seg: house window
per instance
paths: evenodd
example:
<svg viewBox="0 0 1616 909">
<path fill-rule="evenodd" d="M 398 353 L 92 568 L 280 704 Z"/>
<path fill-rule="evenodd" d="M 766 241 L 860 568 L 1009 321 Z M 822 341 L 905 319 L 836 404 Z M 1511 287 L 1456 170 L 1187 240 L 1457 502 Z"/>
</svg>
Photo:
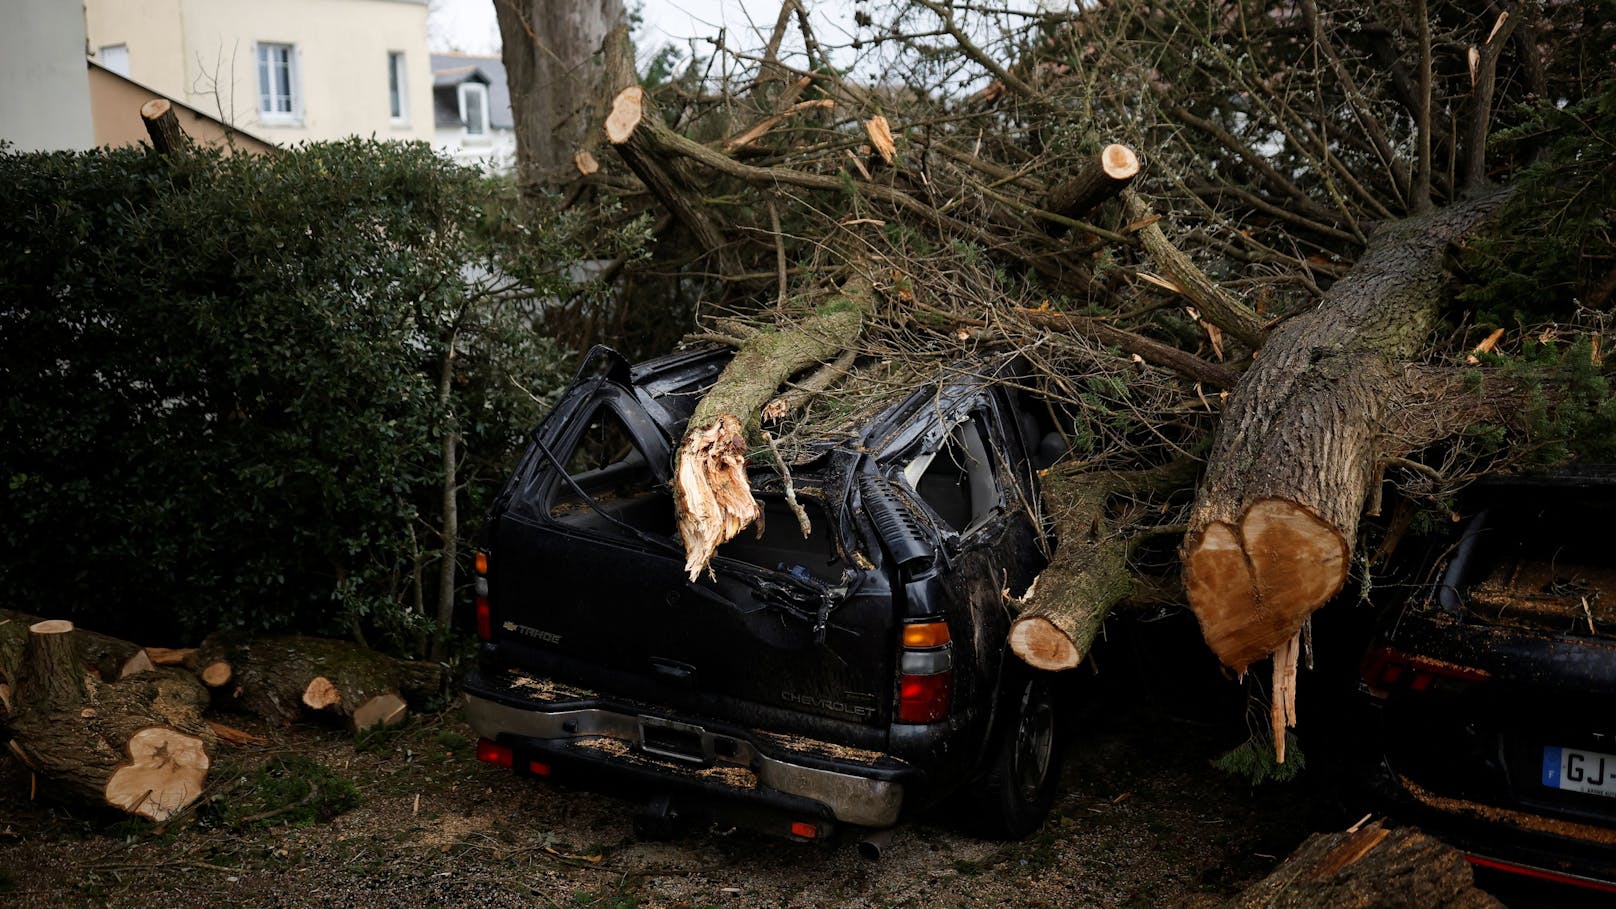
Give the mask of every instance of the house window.
<svg viewBox="0 0 1616 909">
<path fill-rule="evenodd" d="M 394 125 L 402 125 L 407 123 L 407 71 L 405 65 L 405 54 L 401 52 L 388 52 L 388 59 L 390 117 Z"/>
<path fill-rule="evenodd" d="M 257 56 L 261 123 L 291 123 L 297 120 L 301 112 L 297 81 L 295 46 L 288 44 L 258 43 Z"/>
<path fill-rule="evenodd" d="M 129 74 L 129 52 L 126 44 L 117 44 L 100 47 L 97 54 L 100 63 L 104 68 L 127 78 Z"/>
<path fill-rule="evenodd" d="M 459 88 L 460 113 L 465 127 L 465 133 L 468 138 L 481 138 L 487 136 L 488 126 L 488 104 L 487 87 L 481 83 L 470 82 L 462 84 Z"/>
</svg>

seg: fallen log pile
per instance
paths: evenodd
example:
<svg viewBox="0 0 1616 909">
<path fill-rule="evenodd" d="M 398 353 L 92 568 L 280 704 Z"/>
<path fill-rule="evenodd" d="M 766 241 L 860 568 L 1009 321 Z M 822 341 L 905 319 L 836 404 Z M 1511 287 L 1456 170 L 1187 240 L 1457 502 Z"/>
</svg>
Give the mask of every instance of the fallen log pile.
<svg viewBox="0 0 1616 909">
<path fill-rule="evenodd" d="M 249 713 L 280 726 L 302 719 L 337 719 L 354 732 L 404 721 L 411 703 L 418 705 L 441 694 L 445 677 L 439 665 L 397 660 L 343 641 L 298 637 L 239 640 L 215 636 L 196 649 L 143 648 L 131 642 L 74 627 L 71 622 L 0 610 L 0 732 L 8 737 L 8 749 L 33 772 L 37 790 L 162 823 L 201 798 L 220 742 L 234 745 L 265 744 L 261 738 L 204 716 L 215 707 Z"/>
</svg>

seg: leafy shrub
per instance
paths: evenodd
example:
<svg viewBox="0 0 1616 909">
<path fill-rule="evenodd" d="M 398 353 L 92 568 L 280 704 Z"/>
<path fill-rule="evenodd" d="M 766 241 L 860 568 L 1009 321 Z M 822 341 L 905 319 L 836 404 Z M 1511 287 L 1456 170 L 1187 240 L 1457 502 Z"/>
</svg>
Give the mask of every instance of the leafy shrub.
<svg viewBox="0 0 1616 909">
<path fill-rule="evenodd" d="M 67 618 L 151 643 L 229 629 L 346 633 L 357 628 L 379 629 L 416 649 L 430 628 L 441 538 L 446 433 L 457 470 L 457 502 L 485 501 L 542 406 L 541 396 L 558 385 L 562 352 L 530 330 L 533 315 L 559 286 L 556 237 L 512 219 L 498 187 L 418 146 L 351 140 L 254 157 L 201 151 L 174 160 L 138 149 L 46 154 L 0 153 L 0 184 L 7 187 L 10 214 L 0 224 L 0 503 L 0 582 L 17 608 Z"/>
</svg>

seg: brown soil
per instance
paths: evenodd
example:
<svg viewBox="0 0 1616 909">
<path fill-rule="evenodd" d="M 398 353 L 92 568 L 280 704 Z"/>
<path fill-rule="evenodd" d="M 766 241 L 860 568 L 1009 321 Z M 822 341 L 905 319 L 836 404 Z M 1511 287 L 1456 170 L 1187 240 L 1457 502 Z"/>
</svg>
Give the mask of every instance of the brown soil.
<svg viewBox="0 0 1616 909">
<path fill-rule="evenodd" d="M 639 841 L 632 830 L 633 803 L 496 770 L 475 761 L 472 735 L 457 711 L 412 720 L 377 747 L 359 752 L 348 735 L 324 728 L 274 729 L 231 718 L 271 742 L 267 748 L 234 748 L 223 753 L 210 785 L 227 799 L 275 755 L 302 754 L 358 787 L 360 804 L 330 820 L 232 827 L 199 811 L 159 829 L 49 801 L 46 787 L 30 802 L 30 776 L 16 759 L 0 755 L 0 905 L 22 909 L 67 906 L 177 906 L 392 907 L 396 906 L 825 907 L 1171 906 L 1206 903 L 1261 878 L 1311 831 L 1346 826 L 1333 800 L 1329 774 L 1310 770 L 1297 783 L 1255 790 L 1210 768 L 1210 760 L 1232 745 L 1230 728 L 1202 723 L 1206 705 L 1185 705 L 1179 687 L 1140 693 L 1138 675 L 1098 692 L 1090 679 L 1073 714 L 1079 735 L 1068 751 L 1062 795 L 1046 828 L 1021 843 L 995 843 L 954 832 L 946 809 L 904 822 L 879 862 L 862 859 L 850 838 L 820 846 L 794 844 L 745 832 L 694 831 L 671 843 Z"/>
</svg>

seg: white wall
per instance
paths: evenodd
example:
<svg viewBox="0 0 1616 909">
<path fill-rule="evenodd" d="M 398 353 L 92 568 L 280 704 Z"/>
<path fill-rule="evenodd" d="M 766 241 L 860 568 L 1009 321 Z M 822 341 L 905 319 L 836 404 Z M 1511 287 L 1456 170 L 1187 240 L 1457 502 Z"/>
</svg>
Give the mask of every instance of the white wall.
<svg viewBox="0 0 1616 909">
<path fill-rule="evenodd" d="M 85 63 L 85 30 L 81 0 L 4 0 L 0 21 L 0 137 L 22 150 L 88 149 L 93 145 L 88 79 Z"/>
</svg>

